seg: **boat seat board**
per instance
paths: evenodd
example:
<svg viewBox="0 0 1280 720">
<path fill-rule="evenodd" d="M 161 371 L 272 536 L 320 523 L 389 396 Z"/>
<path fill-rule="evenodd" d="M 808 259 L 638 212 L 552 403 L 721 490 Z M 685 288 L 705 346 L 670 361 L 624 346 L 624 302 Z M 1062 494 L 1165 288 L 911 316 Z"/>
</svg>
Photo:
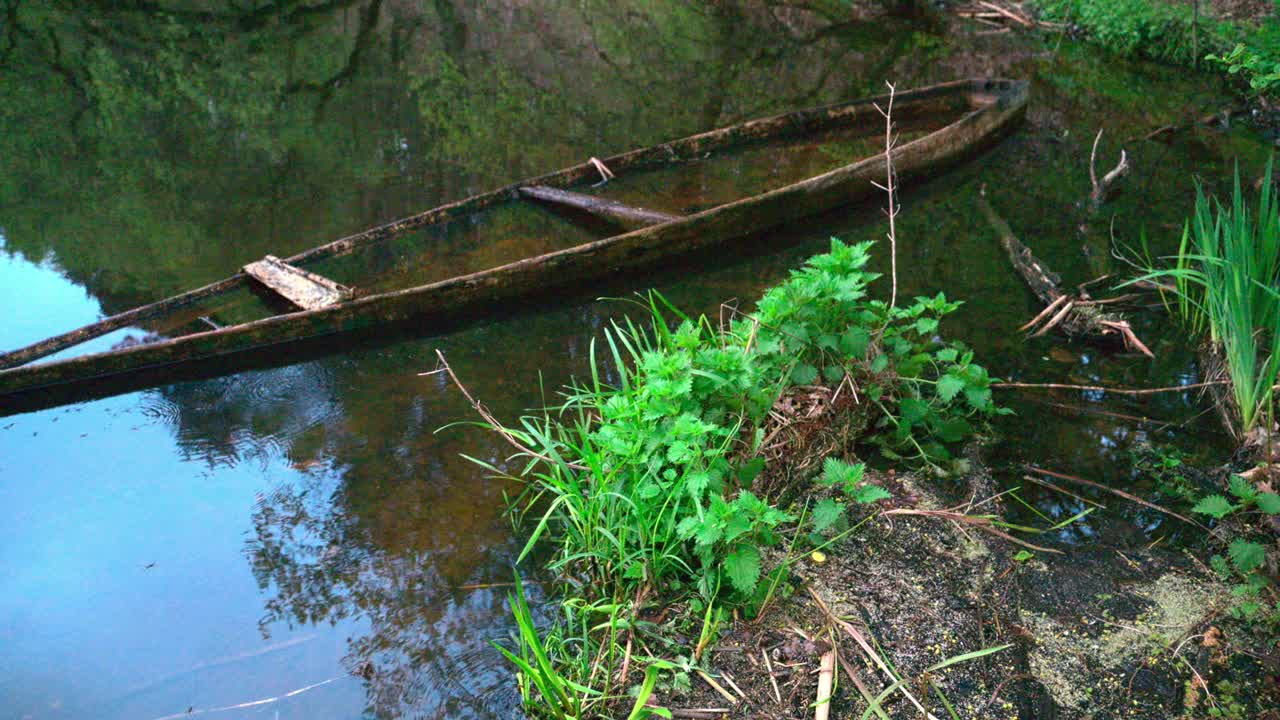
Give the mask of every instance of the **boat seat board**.
<svg viewBox="0 0 1280 720">
<path fill-rule="evenodd" d="M 296 306 L 306 310 L 314 310 L 330 306 L 348 299 L 352 296 L 352 291 L 328 278 L 293 266 L 272 255 L 267 255 L 263 259 L 243 266 L 244 272 Z"/>
<path fill-rule="evenodd" d="M 523 186 L 519 190 L 522 196 L 557 206 L 584 212 L 629 229 L 636 229 L 671 222 L 682 218 L 679 215 L 632 206 L 617 201 L 545 186 Z"/>
</svg>

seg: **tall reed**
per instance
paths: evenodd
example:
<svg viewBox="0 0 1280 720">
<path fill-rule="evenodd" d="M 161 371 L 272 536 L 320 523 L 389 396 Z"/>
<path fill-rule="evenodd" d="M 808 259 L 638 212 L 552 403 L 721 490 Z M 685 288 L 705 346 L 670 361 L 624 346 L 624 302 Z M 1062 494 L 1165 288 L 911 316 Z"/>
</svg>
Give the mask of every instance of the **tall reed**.
<svg viewBox="0 0 1280 720">
<path fill-rule="evenodd" d="M 1272 167 L 1269 161 L 1254 211 L 1247 204 L 1237 168 L 1235 173 L 1232 198 L 1229 205 L 1205 194 L 1203 187 L 1197 184 L 1196 209 L 1186 225 L 1172 268 L 1150 268 L 1142 278 L 1173 281 L 1174 313 L 1189 331 L 1207 338 L 1213 350 L 1222 354 L 1241 435 L 1255 430 L 1268 412 L 1280 363 L 1280 294 L 1276 290 L 1280 275 L 1280 210 L 1272 185 Z"/>
</svg>

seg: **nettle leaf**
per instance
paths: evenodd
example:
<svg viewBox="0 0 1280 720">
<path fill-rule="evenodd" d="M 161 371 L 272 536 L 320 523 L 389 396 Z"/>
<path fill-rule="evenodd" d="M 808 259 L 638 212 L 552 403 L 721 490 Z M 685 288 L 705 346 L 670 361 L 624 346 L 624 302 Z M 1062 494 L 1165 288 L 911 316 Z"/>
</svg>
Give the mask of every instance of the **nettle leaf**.
<svg viewBox="0 0 1280 720">
<path fill-rule="evenodd" d="M 870 504 L 878 501 L 890 499 L 892 496 L 889 492 L 880 486 L 868 484 L 860 487 L 852 494 L 853 500 L 860 504 Z"/>
<path fill-rule="evenodd" d="M 947 347 L 937 351 L 935 354 L 936 359 L 940 362 L 949 363 L 955 362 L 958 356 L 958 350 L 953 347 Z"/>
<path fill-rule="evenodd" d="M 690 473 L 686 476 L 685 483 L 687 489 L 691 496 L 697 499 L 701 498 L 710 484 L 711 480 L 711 474 L 705 471 L 698 471 Z"/>
<path fill-rule="evenodd" d="M 989 410 L 992 406 L 992 394 L 990 389 L 986 387 L 976 386 L 970 386 L 965 389 L 964 393 L 967 401 L 975 410 Z"/>
<path fill-rule="evenodd" d="M 682 539 L 687 539 L 693 536 L 696 531 L 701 527 L 701 520 L 697 517 L 691 515 L 681 520 L 677 527 L 677 535 Z"/>
<path fill-rule="evenodd" d="M 954 375 L 947 374 L 938 379 L 936 387 L 936 391 L 939 398 L 944 402 L 950 403 L 961 390 L 965 388 L 967 384 L 965 380 Z"/>
<path fill-rule="evenodd" d="M 1243 573 L 1248 573 L 1262 566 L 1265 561 L 1265 549 L 1262 544 L 1241 539 L 1236 539 L 1228 548 L 1228 553 L 1235 567 Z"/>
<path fill-rule="evenodd" d="M 750 545 L 740 544 L 735 551 L 725 558 L 723 567 L 733 587 L 743 594 L 750 594 L 754 589 L 758 581 L 761 570 L 761 558 L 758 549 Z"/>
<path fill-rule="evenodd" d="M 845 371 L 842 366 L 835 364 L 824 366 L 823 371 L 824 379 L 829 383 L 839 383 L 844 377 Z"/>
<path fill-rule="evenodd" d="M 917 398 L 903 398 L 899 404 L 899 408 L 902 420 L 909 424 L 914 424 L 924 419 L 929 414 L 929 407 L 927 403 Z"/>
<path fill-rule="evenodd" d="M 1208 515 L 1216 519 L 1220 520 L 1236 510 L 1236 506 L 1224 497 L 1220 495 L 1211 495 L 1204 498 L 1200 501 L 1192 508 L 1192 512 Z"/>
<path fill-rule="evenodd" d="M 1275 515 L 1280 514 L 1280 494 L 1266 492 L 1258 494 L 1255 500 L 1257 507 L 1263 512 L 1270 515 Z"/>
<path fill-rule="evenodd" d="M 746 486 L 750 485 L 765 467 L 765 459 L 756 457 L 739 466 L 735 472 L 737 478 L 740 484 Z"/>
<path fill-rule="evenodd" d="M 870 334 L 866 329 L 854 327 L 847 330 L 840 338 L 840 350 L 846 355 L 853 358 L 863 358 L 870 343 Z"/>
<path fill-rule="evenodd" d="M 739 511 L 729 516 L 724 528 L 724 538 L 725 542 L 731 542 L 751 530 L 751 520 Z"/>
<path fill-rule="evenodd" d="M 843 486 L 853 485 L 861 481 L 865 471 L 865 464 L 851 464 L 831 455 L 824 460 L 821 482 L 828 486 L 838 485 Z"/>
<path fill-rule="evenodd" d="M 720 526 L 713 522 L 708 522 L 700 526 L 696 534 L 697 542 L 698 546 L 709 547 L 722 537 L 722 533 Z"/>
<path fill-rule="evenodd" d="M 818 378 L 818 372 L 817 368 L 810 364 L 805 363 L 796 366 L 791 373 L 791 381 L 798 385 L 809 385 L 814 383 Z"/>
<path fill-rule="evenodd" d="M 832 498 L 826 498 L 818 503 L 814 508 L 812 515 L 812 524 L 814 531 L 821 533 L 828 529 L 842 517 L 845 511 L 845 507 L 843 503 L 838 502 Z"/>
<path fill-rule="evenodd" d="M 1230 568 L 1225 558 L 1220 555 L 1213 555 L 1210 559 L 1210 565 L 1212 569 L 1222 577 L 1226 577 L 1230 575 Z"/>
<path fill-rule="evenodd" d="M 1230 493 L 1244 502 L 1249 503 L 1257 496 L 1258 492 L 1247 480 L 1239 475 L 1233 475 L 1230 477 L 1228 489 Z"/>
</svg>

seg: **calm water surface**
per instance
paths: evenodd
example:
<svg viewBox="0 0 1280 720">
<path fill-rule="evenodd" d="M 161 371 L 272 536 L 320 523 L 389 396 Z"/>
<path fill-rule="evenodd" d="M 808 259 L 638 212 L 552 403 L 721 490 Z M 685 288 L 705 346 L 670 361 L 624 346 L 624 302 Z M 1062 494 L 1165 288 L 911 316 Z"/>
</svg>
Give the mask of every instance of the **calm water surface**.
<svg viewBox="0 0 1280 720">
<path fill-rule="evenodd" d="M 839 24 L 815 11 L 678 2 L 482 3 L 346 0 L 314 7 L 285 3 L 238 16 L 218 3 L 173 4 L 163 29 L 143 12 L 87 14 L 55 4 L 17 3 L 16 28 L 0 54 L 0 347 L 10 348 L 224 276 L 265 253 L 283 256 L 386 220 L 569 164 L 784 109 L 879 93 L 886 78 L 905 88 L 966 76 L 1000 74 L 1034 80 L 1028 123 L 989 153 L 904 194 L 899 263 L 906 293 L 944 291 L 968 303 L 946 330 L 971 342 L 997 373 L 1018 379 L 1134 384 L 1194 380 L 1192 359 L 1155 312 L 1135 323 L 1159 357 L 1155 361 L 1049 340 L 1025 343 L 1014 330 L 1037 310 L 972 204 L 981 187 L 1027 242 L 1073 284 L 1125 269 L 1110 254 L 1111 217 L 1119 240 L 1134 242 L 1140 226 L 1167 248 L 1190 204 L 1193 173 L 1217 184 L 1237 157 L 1252 177 L 1267 151 L 1247 130 L 1193 130 L 1165 144 L 1137 140 L 1155 127 L 1226 107 L 1216 81 L 1108 59 L 1088 47 L 871 15 Z M 185 383 L 0 419 L 0 718 L 210 718 L 507 717 L 516 713 L 508 672 L 488 643 L 510 634 L 503 587 L 475 587 L 507 581 L 518 544 L 503 514 L 504 485 L 459 457 L 461 452 L 501 464 L 509 449 L 477 429 L 444 425 L 471 417 L 464 400 L 438 375 L 421 377 L 441 348 L 465 382 L 501 417 L 511 418 L 586 367 L 590 341 L 626 304 L 591 300 L 656 286 L 686 308 L 711 312 L 731 297 L 750 300 L 836 236 L 857 240 L 883 237 L 879 210 L 855 206 L 709 257 L 678 263 L 437 338 L 396 338 L 295 364 Z M 1126 452 L 1140 442 L 1172 440 L 1200 453 L 1220 450 L 1217 428 L 1190 397 L 1165 396 L 1143 404 L 1108 403 L 1106 410 L 1158 418 L 1157 425 L 1099 415 L 1096 397 L 1019 398 L 994 455 L 1009 483 L 1023 460 L 1124 483 Z M 515 210 L 484 225 L 413 234 L 374 250 L 346 270 L 377 271 L 385 282 L 446 276 L 580 241 L 590 234 L 537 211 Z M 679 207 L 776 171 L 799 156 L 759 154 L 672 184 Z M 1102 216 L 1087 215 L 1088 149 L 1098 128 L 1105 128 L 1102 156 L 1113 161 L 1122 140 L 1137 170 Z M 1061 541 L 1143 542 L 1157 527 L 1143 516 L 1114 516 L 1071 527 Z M 201 324 L 190 315 L 169 324 L 123 330 L 87 346 L 94 350 Z M 249 292 L 209 312 L 220 323 L 265 316 L 271 309 Z M 1041 510 L 1065 518 L 1079 508 L 1040 497 Z M 662 183 L 639 182 L 630 192 L 661 193 Z"/>
</svg>

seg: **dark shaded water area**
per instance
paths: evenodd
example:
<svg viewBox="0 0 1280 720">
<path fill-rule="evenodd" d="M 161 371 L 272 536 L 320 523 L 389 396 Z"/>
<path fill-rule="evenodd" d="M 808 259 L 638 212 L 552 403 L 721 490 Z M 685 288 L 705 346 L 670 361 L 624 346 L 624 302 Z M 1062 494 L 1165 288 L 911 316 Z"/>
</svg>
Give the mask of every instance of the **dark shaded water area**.
<svg viewBox="0 0 1280 720">
<path fill-rule="evenodd" d="M 1015 329 L 1039 311 L 973 203 L 982 187 L 1016 232 L 1071 284 L 1128 269 L 1112 256 L 1112 239 L 1171 248 L 1193 199 L 1193 175 L 1221 190 L 1236 158 L 1249 179 L 1258 175 L 1268 148 L 1246 129 L 1192 129 L 1161 143 L 1140 140 L 1150 130 L 1230 106 L 1216 80 L 1111 58 L 1059 38 L 982 33 L 982 27 L 879 15 L 837 22 L 815 8 L 681 2 L 484 3 L 345 0 L 320 4 L 278 3 L 239 13 L 217 3 L 166 4 L 167 10 L 84 11 L 72 2 L 7 2 L 0 46 L 0 345 L 7 349 L 224 276 L 265 253 L 284 256 L 378 223 L 567 165 L 782 110 L 880 93 L 887 78 L 903 89 L 966 76 L 1005 75 L 1034 81 L 1027 124 L 975 160 L 904 191 L 899 228 L 901 289 L 966 300 L 944 331 L 969 342 L 998 375 L 1019 380 L 1150 386 L 1196 381 L 1194 358 L 1157 311 L 1132 318 L 1157 360 L 1047 338 L 1026 342 Z M 520 544 L 503 513 L 507 487 L 459 456 L 502 462 L 510 448 L 476 428 L 439 429 L 472 413 L 442 375 L 422 376 L 442 349 L 463 381 L 501 417 L 514 418 L 587 369 L 591 341 L 629 305 L 592 299 L 657 287 L 680 307 L 712 313 L 733 297 L 748 302 L 837 236 L 851 241 L 884 237 L 883 214 L 874 206 L 855 206 L 647 274 L 565 293 L 560 301 L 517 309 L 442 337 L 395 336 L 287 365 L 154 389 L 0 419 L 0 716 L 22 718 L 301 717 L 511 717 L 517 710 L 508 670 L 488 644 L 511 632 L 503 587 Z M 1002 482 L 1017 485 L 1025 462 L 1139 489 L 1128 452 L 1145 442 L 1170 442 L 1215 463 L 1228 453 L 1215 419 L 1190 392 L 1135 401 L 1076 394 L 1006 397 L 1014 410 L 991 453 Z M 540 209 L 515 207 L 470 226 L 410 234 L 327 271 L 380 274 L 388 285 L 470 271 L 596 236 Z M 868 143 L 766 152 L 709 166 L 674 185 L 620 177 L 619 194 L 634 202 L 657 193 L 686 211 L 726 190 L 846 158 Z M 1148 544 L 1172 529 L 1113 507 L 1060 531 L 1064 546 Z M 1120 195 L 1095 217 L 1086 212 L 1089 147 L 1102 127 L 1100 165 L 1112 165 L 1122 140 L 1136 166 Z M 261 299 L 247 294 L 213 310 L 222 323 L 266 315 Z M 1066 519 L 1083 508 L 1029 488 L 1024 496 L 1049 518 Z M 173 325 L 124 330 L 89 345 L 99 350 Z"/>
</svg>

